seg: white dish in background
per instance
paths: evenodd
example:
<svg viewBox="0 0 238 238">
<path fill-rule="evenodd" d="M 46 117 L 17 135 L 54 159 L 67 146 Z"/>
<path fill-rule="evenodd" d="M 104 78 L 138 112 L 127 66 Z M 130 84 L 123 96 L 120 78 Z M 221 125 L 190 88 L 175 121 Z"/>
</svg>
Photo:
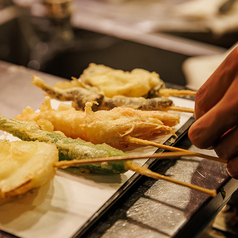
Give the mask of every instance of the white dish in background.
<svg viewBox="0 0 238 238">
<path fill-rule="evenodd" d="M 227 56 L 238 44 L 236 44 L 233 46 L 223 54 L 212 55 L 206 56 L 201 56 L 191 57 L 184 61 L 182 68 L 186 78 L 186 83 L 187 81 L 186 87 L 192 90 L 198 90 L 212 74 L 214 72 Z"/>
</svg>

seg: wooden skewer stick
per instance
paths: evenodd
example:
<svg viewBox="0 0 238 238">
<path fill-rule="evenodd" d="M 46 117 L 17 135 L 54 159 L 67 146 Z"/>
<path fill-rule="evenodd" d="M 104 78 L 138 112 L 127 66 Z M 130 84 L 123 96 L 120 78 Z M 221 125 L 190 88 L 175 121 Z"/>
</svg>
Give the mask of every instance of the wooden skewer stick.
<svg viewBox="0 0 238 238">
<path fill-rule="evenodd" d="M 129 169 L 142 175 L 143 175 L 156 179 L 162 179 L 179 185 L 193 189 L 206 194 L 210 196 L 214 197 L 218 194 L 217 193 L 215 189 L 208 189 L 195 185 L 186 183 L 160 174 L 152 171 L 144 167 L 142 167 L 136 164 L 130 164 L 128 165 Z M 174 153 L 176 153 L 175 151 Z"/>
<path fill-rule="evenodd" d="M 76 166 L 89 164 L 105 162 L 111 162 L 129 160 L 139 159 L 152 158 L 156 158 L 160 159 L 165 158 L 170 158 L 170 159 L 183 156 L 193 156 L 197 153 L 193 152 L 165 152 L 167 153 L 148 155 L 144 155 L 122 156 L 112 157 L 100 158 L 83 160 L 59 161 L 54 164 L 54 167 L 60 168 L 64 168 L 72 166 Z M 197 190 L 206 194 L 210 196 L 216 196 L 216 190 L 212 190 L 203 188 L 196 185 L 186 183 L 154 172 L 144 167 L 138 165 L 134 163 L 133 164 L 129 163 L 128 162 L 125 166 L 130 170 L 149 177 L 157 179 L 161 179 L 177 184 Z"/>
<path fill-rule="evenodd" d="M 106 162 L 112 162 L 129 160 L 142 159 L 148 158 L 152 158 L 163 159 L 168 158 L 172 159 L 177 157 L 186 156 L 193 156 L 197 153 L 195 152 L 189 152 L 189 153 L 185 151 L 186 152 L 170 152 L 162 153 L 160 154 L 156 153 L 152 155 L 136 155 L 118 156 L 112 157 L 98 158 L 92 159 L 76 160 L 78 159 L 72 160 L 67 160 L 59 161 L 54 164 L 54 167 L 63 168 L 67 168 L 67 167 L 83 165 L 99 163 Z"/>
<path fill-rule="evenodd" d="M 164 149 L 172 151 L 177 151 L 191 153 L 196 156 L 211 160 L 220 162 L 225 163 L 227 163 L 227 160 L 222 159 L 218 157 L 208 155 L 196 152 L 194 152 L 187 150 L 179 148 L 166 145 L 146 140 L 136 138 L 129 136 L 125 136 L 124 139 L 129 142 L 131 143 L 143 145 L 149 145 Z"/>
<path fill-rule="evenodd" d="M 188 90 L 181 90 L 169 88 L 161 88 L 159 92 L 160 96 L 168 97 L 171 96 L 194 96 L 196 95 L 196 91 Z"/>
<path fill-rule="evenodd" d="M 194 109 L 193 108 L 189 108 L 176 106 L 168 106 L 170 107 L 166 107 L 165 110 L 167 111 L 171 110 L 174 111 L 185 112 L 190 113 L 194 113 Z"/>
</svg>

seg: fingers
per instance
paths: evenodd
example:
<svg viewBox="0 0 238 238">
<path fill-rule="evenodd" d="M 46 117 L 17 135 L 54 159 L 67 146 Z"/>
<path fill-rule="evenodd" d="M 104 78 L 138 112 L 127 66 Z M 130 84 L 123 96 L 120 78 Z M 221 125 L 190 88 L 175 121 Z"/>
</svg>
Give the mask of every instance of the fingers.
<svg viewBox="0 0 238 238">
<path fill-rule="evenodd" d="M 221 158 L 228 160 L 227 167 L 227 171 L 230 176 L 234 178 L 238 179 L 238 139 L 237 141 L 238 135 L 238 128 L 236 127 L 231 130 L 226 134 L 225 134 L 219 142 L 217 146 L 214 148 L 218 156 Z"/>
<path fill-rule="evenodd" d="M 207 112 L 215 105 L 219 102 L 226 92 L 230 85 L 234 79 L 238 66 L 238 47 L 236 47 L 222 63 L 217 69 L 197 92 L 195 100 L 195 118 L 197 119 L 199 118 Z"/>
<path fill-rule="evenodd" d="M 196 120 L 189 130 L 188 135 L 192 143 L 199 148 L 208 148 L 213 146 L 217 154 L 220 158 L 228 160 L 227 166 L 227 170 L 230 176 L 238 179 L 238 101 L 238 90 L 237 92 L 238 84 L 238 47 L 236 47 L 200 89 L 197 93 L 195 100 L 195 116 Z"/>
<path fill-rule="evenodd" d="M 217 145 L 217 146 L 214 147 L 214 149 L 219 157 L 223 159 L 229 160 L 237 156 L 238 156 L 238 139 L 237 141 L 238 135 L 238 127 L 235 127 L 223 136 Z"/>
<path fill-rule="evenodd" d="M 238 156 L 235 157 L 228 161 L 227 167 L 227 171 L 230 176 L 236 179 L 238 179 Z"/>
<path fill-rule="evenodd" d="M 234 80 L 222 99 L 205 114 L 196 121 L 194 123 L 189 130 L 188 134 L 191 141 L 194 145 L 200 148 L 207 148 L 211 146 L 215 146 L 223 135 L 225 133 L 229 130 L 237 125 L 238 121 L 238 99 L 237 95 L 238 81 L 238 76 L 236 76 Z"/>
</svg>

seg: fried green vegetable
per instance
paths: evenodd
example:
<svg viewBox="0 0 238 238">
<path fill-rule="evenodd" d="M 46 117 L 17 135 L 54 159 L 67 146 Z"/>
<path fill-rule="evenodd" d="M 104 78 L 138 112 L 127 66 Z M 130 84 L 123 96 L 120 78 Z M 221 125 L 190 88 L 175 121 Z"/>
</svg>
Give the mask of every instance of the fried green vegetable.
<svg viewBox="0 0 238 238">
<path fill-rule="evenodd" d="M 125 156 L 126 154 L 122 151 L 114 148 L 106 144 L 101 144 L 95 145 L 90 142 L 86 142 L 81 139 L 74 139 L 66 137 L 63 133 L 59 132 L 52 132 L 41 130 L 39 126 L 35 123 L 31 122 L 23 122 L 13 119 L 9 119 L 4 116 L 0 114 L 0 129 L 13 135 L 25 141 L 37 141 L 51 143 L 55 144 L 59 152 L 59 160 L 88 159 L 109 157 L 118 156 Z M 79 166 L 83 169 L 88 169 L 92 172 L 113 173 L 117 174 L 126 172 L 128 170 L 126 164 L 131 162 L 122 162 L 111 162 L 109 163 L 105 162 L 86 165 Z"/>
<path fill-rule="evenodd" d="M 102 110 L 110 110 L 116 107 L 124 107 L 142 110 L 147 111 L 153 110 L 157 110 L 166 111 L 169 107 L 174 106 L 173 102 L 170 98 L 159 97 L 148 99 L 141 97 L 128 97 L 120 95 L 115 96 L 111 98 L 107 97 L 102 93 L 98 91 L 93 87 L 86 86 L 86 88 L 80 87 L 76 87 L 64 89 L 56 88 L 58 87 L 48 85 L 40 78 L 36 76 L 33 76 L 32 84 L 40 88 L 48 94 L 52 98 L 63 101 L 73 101 L 72 106 L 78 110 L 84 110 L 85 104 L 87 102 L 95 102 L 92 107 L 93 111 Z"/>
</svg>

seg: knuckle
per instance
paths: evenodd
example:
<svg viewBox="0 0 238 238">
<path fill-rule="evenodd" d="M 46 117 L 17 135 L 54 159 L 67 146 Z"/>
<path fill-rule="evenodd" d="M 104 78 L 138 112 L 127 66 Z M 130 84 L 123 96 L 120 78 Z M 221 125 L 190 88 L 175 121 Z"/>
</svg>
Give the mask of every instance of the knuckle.
<svg viewBox="0 0 238 238">
<path fill-rule="evenodd" d="M 238 157 L 236 157 L 232 158 L 232 159 L 228 161 L 227 166 L 227 171 L 231 177 L 236 178 L 234 179 L 238 179 Z"/>
<path fill-rule="evenodd" d="M 225 148 L 221 145 L 219 147 L 219 145 L 215 147 L 214 148 L 214 149 L 218 157 L 223 159 L 228 160 L 229 158 L 229 154 L 227 153 L 227 149 L 223 149 Z"/>
<path fill-rule="evenodd" d="M 204 149 L 208 148 L 211 145 L 207 145 L 206 142 L 206 141 L 202 135 L 202 131 L 201 130 L 196 124 L 196 123 L 192 125 L 188 132 L 188 136 L 190 140 L 193 144 L 194 145 L 199 148 Z"/>
</svg>

